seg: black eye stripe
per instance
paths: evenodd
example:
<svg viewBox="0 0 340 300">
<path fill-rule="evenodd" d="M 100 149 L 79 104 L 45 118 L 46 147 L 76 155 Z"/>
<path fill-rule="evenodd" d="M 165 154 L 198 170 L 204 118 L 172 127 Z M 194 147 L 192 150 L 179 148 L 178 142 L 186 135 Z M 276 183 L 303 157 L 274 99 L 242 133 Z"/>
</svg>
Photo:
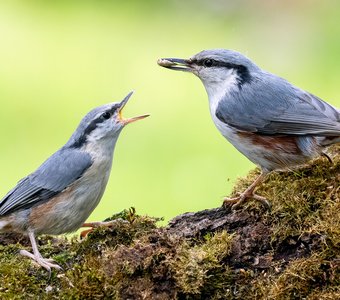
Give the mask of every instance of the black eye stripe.
<svg viewBox="0 0 340 300">
<path fill-rule="evenodd" d="M 205 58 L 206 59 L 201 59 L 199 60 L 195 59 L 191 60 L 191 64 L 193 64 L 207 68 L 214 67 L 220 68 L 233 69 L 238 73 L 239 77 L 239 84 L 241 87 L 243 83 L 246 83 L 251 81 L 251 77 L 249 71 L 247 67 L 243 65 L 235 64 L 217 60 L 213 59 L 209 59 Z M 208 59 L 209 60 L 211 61 L 207 63 Z"/>
<path fill-rule="evenodd" d="M 246 67 L 241 65 L 230 63 L 225 62 L 213 59 L 203 59 L 199 60 L 192 60 L 191 63 L 199 66 L 212 67 L 224 67 L 230 69 L 237 69 L 237 70 L 241 69 L 245 69 Z"/>
<path fill-rule="evenodd" d="M 108 119 L 112 116 L 111 112 L 107 111 L 103 113 L 101 117 L 104 119 Z"/>
<path fill-rule="evenodd" d="M 88 137 L 91 133 L 93 131 L 97 128 L 98 128 L 98 125 L 108 120 L 104 117 L 112 117 L 121 106 L 120 102 L 115 104 L 111 106 L 112 107 L 102 112 L 96 111 L 94 110 L 89 118 L 86 119 L 87 116 L 83 119 L 81 124 L 79 128 L 82 132 L 73 136 L 73 140 L 68 142 L 69 143 L 69 147 L 78 148 L 82 147 L 86 142 Z"/>
<path fill-rule="evenodd" d="M 203 61 L 203 65 L 206 67 L 211 67 L 215 65 L 216 65 L 216 61 L 212 59 L 206 59 Z"/>
<path fill-rule="evenodd" d="M 94 120 L 91 122 L 90 127 L 93 122 L 95 126 L 97 123 L 101 123 L 112 117 L 112 116 L 118 108 L 119 107 L 118 105 L 114 105 L 111 109 L 104 112 Z"/>
<path fill-rule="evenodd" d="M 86 128 L 82 137 L 85 141 L 87 136 L 98 127 L 98 124 L 101 124 L 112 116 L 118 108 L 118 104 L 117 107 L 115 104 L 110 110 L 103 113 L 95 119 L 91 121 L 87 127 Z"/>
</svg>

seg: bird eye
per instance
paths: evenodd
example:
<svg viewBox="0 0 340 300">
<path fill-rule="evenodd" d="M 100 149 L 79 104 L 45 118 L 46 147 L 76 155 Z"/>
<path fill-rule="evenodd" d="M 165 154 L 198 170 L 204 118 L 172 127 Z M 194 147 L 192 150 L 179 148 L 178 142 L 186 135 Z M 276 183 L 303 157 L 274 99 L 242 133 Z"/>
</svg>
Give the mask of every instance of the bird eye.
<svg viewBox="0 0 340 300">
<path fill-rule="evenodd" d="M 102 115 L 102 118 L 107 119 L 109 119 L 111 116 L 112 115 L 108 112 L 104 112 Z"/>
<path fill-rule="evenodd" d="M 210 59 L 206 59 L 203 61 L 203 65 L 206 67 L 212 67 L 214 63 L 214 60 Z"/>
</svg>

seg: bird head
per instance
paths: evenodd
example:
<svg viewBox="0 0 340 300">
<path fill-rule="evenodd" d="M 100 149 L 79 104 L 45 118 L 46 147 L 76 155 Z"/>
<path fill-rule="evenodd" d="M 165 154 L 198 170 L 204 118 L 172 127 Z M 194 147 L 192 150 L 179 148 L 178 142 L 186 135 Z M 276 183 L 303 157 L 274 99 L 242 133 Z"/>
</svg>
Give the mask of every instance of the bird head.
<svg viewBox="0 0 340 300">
<path fill-rule="evenodd" d="M 170 58 L 162 58 L 158 60 L 158 64 L 161 66 L 169 69 L 183 71 L 192 73 L 199 77 L 203 83 L 209 95 L 216 90 L 224 90 L 236 86 L 241 87 L 243 84 L 248 83 L 252 80 L 252 73 L 261 70 L 252 61 L 240 53 L 232 50 L 218 49 L 211 50 L 206 50 L 202 51 L 188 59 Z"/>
<path fill-rule="evenodd" d="M 133 93 L 131 92 L 120 102 L 110 103 L 95 108 L 88 113 L 81 121 L 78 127 L 71 137 L 66 146 L 81 148 L 84 144 L 108 140 L 116 140 L 118 137 L 122 129 L 128 124 L 148 117 L 150 115 L 143 115 L 131 118 L 125 119 L 122 116 L 122 111 L 124 107 Z"/>
</svg>

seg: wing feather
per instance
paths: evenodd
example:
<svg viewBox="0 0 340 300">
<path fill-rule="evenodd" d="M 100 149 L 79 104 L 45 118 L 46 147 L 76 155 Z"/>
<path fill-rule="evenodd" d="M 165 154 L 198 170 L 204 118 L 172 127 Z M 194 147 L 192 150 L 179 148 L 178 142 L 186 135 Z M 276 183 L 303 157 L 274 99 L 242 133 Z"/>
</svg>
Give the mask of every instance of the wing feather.
<svg viewBox="0 0 340 300">
<path fill-rule="evenodd" d="M 340 112 L 334 107 L 313 95 L 295 87 L 285 80 L 269 73 L 264 72 L 249 84 L 244 84 L 241 91 L 237 88 L 224 96 L 219 103 L 215 113 L 218 119 L 227 124 L 241 130 L 259 133 L 269 135 L 308 135 L 331 136 L 340 136 Z"/>
<path fill-rule="evenodd" d="M 90 155 L 81 151 L 73 149 L 61 149 L 54 154 L 48 159 L 33 173 L 19 181 L 17 185 L 0 201 L 0 216 L 6 215 L 18 210 L 30 208 L 38 203 L 49 199 L 59 193 L 66 188 L 76 180 L 91 166 L 92 162 Z"/>
</svg>

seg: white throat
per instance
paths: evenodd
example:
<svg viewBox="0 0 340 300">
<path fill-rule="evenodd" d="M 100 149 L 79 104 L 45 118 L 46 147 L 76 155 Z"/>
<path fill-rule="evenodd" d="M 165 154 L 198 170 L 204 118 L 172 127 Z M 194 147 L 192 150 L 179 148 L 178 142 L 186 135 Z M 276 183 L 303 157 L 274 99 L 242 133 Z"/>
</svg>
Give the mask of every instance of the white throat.
<svg viewBox="0 0 340 300">
<path fill-rule="evenodd" d="M 234 72 L 230 72 L 229 76 L 227 76 L 224 80 L 208 81 L 204 81 L 202 80 L 208 95 L 211 114 L 214 114 L 219 103 L 220 99 L 229 93 L 236 87 L 238 83 L 237 81 L 238 75 Z"/>
<path fill-rule="evenodd" d="M 91 140 L 87 142 L 84 148 L 85 151 L 91 154 L 91 156 L 97 157 L 100 159 L 112 159 L 113 154 L 116 142 L 117 142 L 117 138 L 115 137 L 113 138 L 109 138 L 98 140 L 93 141 Z"/>
<path fill-rule="evenodd" d="M 237 85 L 238 83 L 238 76 L 235 72 L 231 71 L 226 75 L 224 80 L 216 80 L 206 81 L 208 80 L 203 81 L 205 87 L 208 95 L 209 101 L 210 113 L 213 121 L 218 130 L 222 133 L 221 134 L 231 142 L 233 141 L 234 131 L 229 126 L 217 118 L 216 113 L 217 108 L 219 103 L 221 99 L 230 93 L 235 89 L 238 89 Z"/>
</svg>

